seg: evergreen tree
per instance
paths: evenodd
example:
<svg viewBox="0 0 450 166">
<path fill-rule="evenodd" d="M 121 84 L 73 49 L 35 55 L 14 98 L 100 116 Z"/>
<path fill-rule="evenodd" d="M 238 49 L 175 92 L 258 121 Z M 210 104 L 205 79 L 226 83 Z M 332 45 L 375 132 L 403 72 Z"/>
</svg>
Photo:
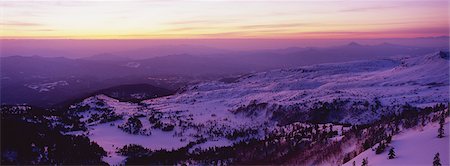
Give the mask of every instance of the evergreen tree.
<svg viewBox="0 0 450 166">
<path fill-rule="evenodd" d="M 443 129 L 445 121 L 444 117 L 441 117 L 439 123 L 440 126 L 438 130 L 438 138 L 443 138 L 444 136 L 444 127 Z"/>
<path fill-rule="evenodd" d="M 440 160 L 439 153 L 436 153 L 433 161 L 433 166 L 442 166 L 442 163 L 441 165 Z"/>
<path fill-rule="evenodd" d="M 388 158 L 391 159 L 395 158 L 396 157 L 395 153 L 394 148 L 391 148 L 388 154 Z"/>
<path fill-rule="evenodd" d="M 362 160 L 362 165 L 360 166 L 368 166 L 368 158 L 367 157 Z"/>
<path fill-rule="evenodd" d="M 351 165 L 356 166 L 356 161 L 353 161 L 353 164 Z"/>
</svg>

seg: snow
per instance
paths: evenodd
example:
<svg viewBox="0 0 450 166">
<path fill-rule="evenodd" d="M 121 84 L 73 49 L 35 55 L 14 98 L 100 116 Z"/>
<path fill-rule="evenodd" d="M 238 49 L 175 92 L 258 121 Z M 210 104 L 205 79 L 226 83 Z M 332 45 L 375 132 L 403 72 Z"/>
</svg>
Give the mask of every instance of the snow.
<svg viewBox="0 0 450 166">
<path fill-rule="evenodd" d="M 122 156 L 116 153 L 114 153 L 108 152 L 108 156 L 102 158 L 102 160 L 112 166 L 115 166 L 124 165 L 124 160 L 127 158 L 124 156 Z"/>
<path fill-rule="evenodd" d="M 448 103 L 449 61 L 439 57 L 439 54 L 430 54 L 423 56 L 398 58 L 330 64 L 324 64 L 291 69 L 282 69 L 265 72 L 257 73 L 241 78 L 236 83 L 212 82 L 201 83 L 190 87 L 186 92 L 172 96 L 148 100 L 144 102 L 159 110 L 187 110 L 201 112 L 212 112 L 222 114 L 228 110 L 233 110 L 254 100 L 260 103 L 264 102 L 272 104 L 289 105 L 300 103 L 310 104 L 319 101 L 331 101 L 338 98 L 359 101 L 363 100 L 372 101 L 377 97 L 383 105 L 392 105 L 408 103 L 414 106 L 423 106 L 435 103 Z M 342 123 L 357 123 L 359 117 L 348 117 Z"/>
<path fill-rule="evenodd" d="M 141 145 L 152 150 L 167 149 L 177 149 L 187 145 L 189 141 L 182 142 L 176 137 L 172 137 L 173 132 L 164 132 L 160 130 L 153 130 L 151 136 L 138 135 L 134 135 L 124 132 L 116 126 L 112 126 L 111 123 L 120 124 L 122 121 L 115 121 L 117 122 L 106 123 L 93 126 L 89 129 L 88 135 L 91 141 L 95 142 L 101 146 L 107 152 L 109 157 L 104 157 L 105 161 L 112 165 L 118 165 L 126 158 L 115 153 L 117 150 L 125 145 L 132 144 L 136 144 Z"/>
<path fill-rule="evenodd" d="M 131 68 L 138 68 L 141 64 L 137 62 L 129 62 L 124 65 L 125 66 Z"/>
<path fill-rule="evenodd" d="M 88 98 L 77 104 L 71 106 L 71 110 L 78 107 L 89 106 L 89 110 L 79 110 L 75 113 L 84 117 L 80 120 L 85 122 L 95 114 L 100 114 L 106 112 L 101 110 L 106 108 L 123 117 L 121 120 L 116 120 L 112 122 L 100 123 L 99 121 L 88 123 L 88 128 L 86 132 L 69 132 L 64 134 L 82 135 L 83 134 L 89 137 L 93 141 L 100 145 L 109 155 L 102 159 L 110 165 L 120 165 L 123 161 L 124 157 L 116 153 L 117 149 L 129 144 L 137 144 L 152 150 L 157 150 L 161 149 L 172 150 L 178 149 L 187 145 L 191 142 L 198 140 L 197 136 L 201 136 L 207 139 L 204 143 L 196 145 L 192 149 L 198 148 L 203 149 L 211 147 L 230 146 L 235 142 L 225 138 L 207 134 L 212 130 L 219 130 L 224 133 L 230 132 L 236 129 L 257 128 L 265 121 L 253 121 L 246 117 L 236 116 L 229 111 L 222 111 L 214 112 L 215 109 L 223 110 L 226 107 L 214 106 L 203 110 L 209 103 L 205 105 L 195 105 L 202 109 L 194 110 L 189 110 L 172 109 L 171 105 L 169 104 L 158 107 L 151 106 L 147 107 L 133 103 L 122 102 L 104 95 L 98 95 Z M 138 119 L 143 123 L 141 130 L 145 129 L 151 133 L 150 135 L 130 134 L 117 127 L 117 126 L 125 123 L 128 118 L 137 115 L 144 115 Z M 163 111 L 162 117 L 159 121 L 166 123 L 172 123 L 176 127 L 171 131 L 163 131 L 158 128 L 153 128 L 153 124 L 150 123 L 149 117 L 155 110 Z M 191 124 L 181 128 L 181 122 Z"/>
<path fill-rule="evenodd" d="M 276 122 L 271 120 L 271 112 L 265 108 L 255 110 L 256 115 L 249 116 L 232 112 L 243 106 L 247 106 L 254 101 L 258 103 L 268 103 L 269 107 L 273 105 L 289 106 L 295 104 L 304 104 L 305 110 L 315 102 L 320 101 L 324 102 L 339 98 L 357 101 L 372 101 L 377 97 L 383 105 L 391 106 L 397 104 L 403 104 L 407 102 L 414 106 L 425 106 L 437 103 L 448 103 L 449 67 L 447 59 L 438 58 L 436 54 L 422 56 L 398 58 L 307 66 L 299 68 L 274 70 L 266 72 L 257 73 L 241 78 L 236 83 L 212 82 L 201 83 L 188 87 L 185 92 L 165 97 L 147 100 L 139 104 L 122 102 L 104 95 L 99 95 L 88 98 L 72 107 L 89 105 L 91 109 L 78 113 L 84 116 L 83 120 L 87 120 L 94 113 L 98 113 L 97 108 L 106 108 L 123 117 L 122 120 L 104 123 L 90 123 L 86 134 L 92 140 L 96 142 L 108 152 L 110 156 L 103 159 L 110 164 L 120 164 L 124 158 L 115 153 L 116 149 L 128 144 L 137 144 L 150 149 L 175 149 L 185 146 L 191 141 L 196 141 L 200 135 L 208 140 L 204 143 L 197 145 L 193 148 L 206 148 L 216 146 L 230 146 L 236 141 L 229 140 L 224 137 L 210 134 L 211 130 L 217 130 L 223 133 L 244 129 L 262 129 L 276 126 Z M 140 119 L 144 129 L 149 129 L 152 135 L 133 135 L 125 132 L 117 127 L 130 117 L 138 114 L 145 116 Z M 358 123 L 372 120 L 381 114 L 371 111 L 366 111 L 358 115 L 351 115 L 343 118 L 342 123 Z M 161 122 L 174 124 L 175 128 L 171 131 L 163 131 L 154 127 L 147 118 L 156 112 L 162 114 Z M 407 158 L 403 142 L 408 146 L 409 141 L 402 141 L 402 136 L 394 137 L 393 145 L 396 149 L 400 159 Z M 409 138 L 415 143 L 430 140 L 417 136 Z M 264 133 L 260 132 L 252 137 L 261 138 Z M 432 130 L 428 136 L 436 135 L 436 130 Z M 337 141 L 343 137 L 337 136 L 332 140 Z M 442 152 L 441 156 L 448 156 L 448 152 Z M 385 158 L 387 155 L 374 156 Z M 427 129 L 420 133 L 428 133 Z M 449 140 L 447 135 L 443 140 Z M 333 128 L 339 132 L 340 128 Z M 442 141 L 439 145 L 445 145 Z"/>
<path fill-rule="evenodd" d="M 27 84 L 23 85 L 31 89 L 35 90 L 39 92 L 46 92 L 50 91 L 54 89 L 58 86 L 67 86 L 70 84 L 66 81 L 58 81 L 54 82 L 43 83 L 35 84 Z"/>
<path fill-rule="evenodd" d="M 358 166 L 361 164 L 363 159 L 367 157 L 370 165 L 376 166 L 377 165 L 387 166 L 410 165 L 432 165 L 433 159 L 435 154 L 439 152 L 442 165 L 450 165 L 449 159 L 450 157 L 450 145 L 449 124 L 447 118 L 447 122 L 444 127 L 445 133 L 445 138 L 437 138 L 437 131 L 439 127 L 439 123 L 434 123 L 430 125 L 426 126 L 422 129 L 412 129 L 405 131 L 398 135 L 394 135 L 391 143 L 389 147 L 382 153 L 377 155 L 370 148 L 348 162 L 343 165 L 346 166 L 351 166 L 354 160 Z M 388 159 L 388 153 L 391 147 L 394 147 L 396 158 L 392 159 Z"/>
<path fill-rule="evenodd" d="M 117 147 L 122 147 L 128 144 L 138 144 L 143 146 L 152 150 L 167 149 L 176 149 L 185 146 L 189 142 L 180 142 L 180 140 L 173 136 L 172 138 L 173 132 L 166 132 L 159 130 L 153 130 L 151 136 L 137 135 L 129 134 L 123 131 L 115 126 L 111 126 L 109 122 L 104 124 L 96 125 L 90 129 L 89 136 L 93 141 L 97 142 L 100 146 L 105 147 L 107 151 L 113 150 Z"/>
</svg>

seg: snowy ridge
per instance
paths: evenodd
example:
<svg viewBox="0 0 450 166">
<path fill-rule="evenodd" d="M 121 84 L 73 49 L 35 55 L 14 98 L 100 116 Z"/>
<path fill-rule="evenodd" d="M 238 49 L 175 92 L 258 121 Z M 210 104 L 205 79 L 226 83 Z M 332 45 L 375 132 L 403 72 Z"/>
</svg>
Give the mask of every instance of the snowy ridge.
<svg viewBox="0 0 450 166">
<path fill-rule="evenodd" d="M 408 103 L 414 106 L 422 107 L 432 105 L 436 103 L 448 103 L 449 83 L 449 67 L 448 54 L 440 52 L 423 56 L 409 57 L 341 63 L 325 64 L 257 73 L 240 78 L 235 83 L 213 82 L 201 83 L 187 88 L 184 92 L 170 96 L 147 100 L 137 104 L 119 101 L 104 95 L 93 96 L 71 107 L 72 111 L 88 126 L 82 134 L 87 135 L 91 140 L 96 142 L 108 152 L 108 157 L 103 159 L 110 164 L 121 164 L 124 158 L 115 152 L 120 148 L 129 144 L 137 144 L 152 150 L 165 149 L 169 150 L 183 147 L 193 142 L 197 142 L 190 151 L 201 148 L 228 146 L 240 141 L 254 138 L 259 139 L 272 130 L 276 129 L 276 124 L 280 124 L 284 116 L 294 117 L 289 114 L 280 117 L 279 113 L 292 111 L 302 115 L 308 115 L 310 110 L 319 102 L 333 102 L 345 100 L 345 107 L 352 109 L 335 118 L 335 122 L 356 124 L 363 123 L 368 123 L 377 119 L 383 114 L 387 114 L 386 110 Z M 306 119 L 294 119 L 301 122 Z"/>
<path fill-rule="evenodd" d="M 286 106 L 301 103 L 308 105 L 320 101 L 331 101 L 335 99 L 344 99 L 373 101 L 376 97 L 380 100 L 382 105 L 392 105 L 408 103 L 413 105 L 422 106 L 437 103 L 444 103 L 448 102 L 449 63 L 448 59 L 442 58 L 440 52 L 423 56 L 369 61 L 362 61 L 333 64 L 325 64 L 285 70 L 285 69 L 276 70 L 254 74 L 240 79 L 235 83 L 212 82 L 199 84 L 191 87 L 184 93 L 172 96 L 145 101 L 159 111 L 180 109 L 187 110 L 207 110 L 221 114 L 227 110 L 232 110 L 255 101 L 259 103 L 266 103 Z"/>
</svg>

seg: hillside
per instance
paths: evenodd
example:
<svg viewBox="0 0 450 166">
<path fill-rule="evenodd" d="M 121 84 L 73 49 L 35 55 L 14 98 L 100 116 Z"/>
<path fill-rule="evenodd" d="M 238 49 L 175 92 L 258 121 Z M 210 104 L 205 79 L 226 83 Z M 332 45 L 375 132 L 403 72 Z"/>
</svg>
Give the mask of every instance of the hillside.
<svg viewBox="0 0 450 166">
<path fill-rule="evenodd" d="M 69 110 L 74 116 L 79 117 L 81 131 L 72 128 L 68 134 L 87 135 L 91 140 L 96 142 L 108 152 L 108 156 L 104 160 L 111 164 L 121 163 L 125 157 L 116 152 L 126 145 L 136 144 L 153 151 L 176 149 L 181 150 L 187 148 L 187 153 L 201 152 L 212 147 L 222 147 L 235 146 L 239 143 L 254 140 L 266 139 L 268 134 L 279 131 L 276 126 L 287 127 L 293 123 L 300 122 L 308 126 L 316 124 L 335 123 L 341 123 L 353 125 L 362 124 L 369 124 L 383 117 L 402 112 L 405 108 L 416 107 L 415 110 L 440 103 L 448 104 L 448 53 L 439 52 L 422 56 L 407 57 L 342 63 L 324 64 L 299 68 L 275 70 L 243 76 L 227 83 L 218 81 L 203 83 L 188 87 L 183 91 L 174 95 L 144 101 L 140 103 L 133 103 L 123 102 L 103 95 L 99 95 L 87 98 L 83 102 L 72 105 Z"/>
<path fill-rule="evenodd" d="M 316 65 L 298 68 L 275 70 L 244 76 L 231 83 L 219 82 L 208 82 L 189 87 L 183 93 L 173 96 L 151 100 L 144 102 L 159 110 L 194 110 L 200 112 L 212 112 L 221 114 L 225 110 L 235 110 L 255 103 L 267 104 L 264 110 L 274 109 L 278 107 L 288 108 L 294 106 L 298 110 L 303 110 L 313 107 L 314 103 L 325 102 L 332 102 L 336 100 L 341 100 L 353 102 L 375 102 L 381 105 L 395 106 L 407 103 L 417 106 L 432 105 L 436 103 L 448 102 L 449 62 L 445 57 L 449 53 L 439 52 L 422 56 L 387 59 Z M 356 114 L 343 115 L 343 117 L 335 122 L 359 123 L 365 123 L 388 112 L 384 110 L 374 108 L 372 112 L 356 112 Z"/>
<path fill-rule="evenodd" d="M 379 58 L 385 58 L 397 55 L 420 55 L 433 51 L 437 48 L 430 48 L 389 44 L 369 45 L 362 45 L 355 43 L 351 44 L 333 47 L 317 48 L 306 48 L 294 47 L 283 49 L 272 49 L 241 51 L 232 51 L 202 47 L 182 46 L 174 47 L 170 46 L 140 49 L 127 51 L 95 54 L 91 57 L 76 59 L 69 58 L 71 53 L 62 53 L 57 57 L 45 57 L 49 54 L 30 53 L 21 48 L 14 53 L 2 49 L 0 63 L 2 74 L 1 94 L 2 104 L 27 104 L 44 107 L 55 106 L 64 101 L 79 97 L 105 88 L 127 84 L 139 84 L 144 83 L 176 90 L 183 85 L 219 79 L 219 78 L 264 71 L 275 69 L 326 63 L 346 62 L 357 60 L 371 60 Z"/>
<path fill-rule="evenodd" d="M 378 165 L 382 166 L 395 165 L 432 165 L 434 156 L 436 153 L 440 153 L 441 165 L 450 165 L 449 160 L 450 153 L 449 134 L 448 135 L 449 127 L 448 117 L 443 129 L 447 132 L 443 138 L 437 138 L 437 132 L 439 127 L 439 123 L 433 123 L 424 127 L 420 127 L 407 130 L 397 135 L 393 136 L 391 144 L 387 149 L 396 148 L 394 149 L 396 157 L 393 159 L 388 159 L 388 150 L 382 153 L 377 154 L 371 149 L 366 150 L 351 160 L 344 164 L 344 166 L 351 166 L 354 161 L 357 165 L 361 165 L 363 159 L 367 157 L 369 165 Z"/>
</svg>

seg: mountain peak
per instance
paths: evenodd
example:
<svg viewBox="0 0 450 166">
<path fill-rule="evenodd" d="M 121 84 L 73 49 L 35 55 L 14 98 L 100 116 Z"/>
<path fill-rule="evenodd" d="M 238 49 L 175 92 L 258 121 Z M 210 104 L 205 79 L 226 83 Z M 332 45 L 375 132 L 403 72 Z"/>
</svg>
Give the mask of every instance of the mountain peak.
<svg viewBox="0 0 450 166">
<path fill-rule="evenodd" d="M 347 45 L 350 46 L 362 46 L 362 45 L 356 42 L 351 42 Z"/>
</svg>

